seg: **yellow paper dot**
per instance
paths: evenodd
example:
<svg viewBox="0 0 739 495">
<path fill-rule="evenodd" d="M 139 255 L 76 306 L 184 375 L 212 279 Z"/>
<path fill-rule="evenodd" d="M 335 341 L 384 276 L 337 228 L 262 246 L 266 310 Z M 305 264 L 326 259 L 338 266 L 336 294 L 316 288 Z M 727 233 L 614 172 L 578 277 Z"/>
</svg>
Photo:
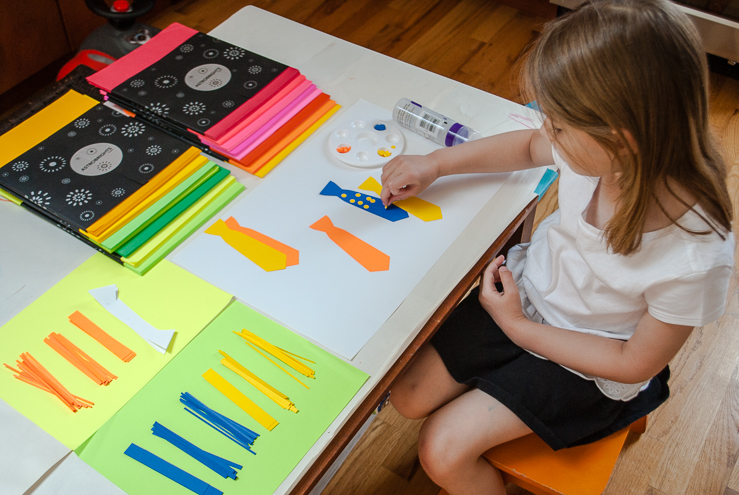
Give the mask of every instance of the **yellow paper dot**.
<svg viewBox="0 0 739 495">
<path fill-rule="evenodd" d="M 356 193 L 355 196 L 357 197 L 361 197 L 361 193 Z"/>
<path fill-rule="evenodd" d="M 397 147 L 393 145 L 393 146 L 390 147 L 393 149 L 395 149 Z"/>
<path fill-rule="evenodd" d="M 351 199 L 350 202 L 351 203 L 355 203 L 356 200 L 355 199 Z"/>
<path fill-rule="evenodd" d="M 367 197 L 367 199 L 370 203 L 374 203 L 376 201 L 373 198 L 369 197 Z"/>
<path fill-rule="evenodd" d="M 342 198 L 346 198 L 348 196 L 344 193 L 342 193 L 341 196 Z"/>
<path fill-rule="evenodd" d="M 364 208 L 367 209 L 369 208 L 369 205 L 364 205 Z"/>
<path fill-rule="evenodd" d="M 364 202 L 360 200 L 359 202 L 358 200 L 358 205 L 362 205 L 363 203 Z"/>
</svg>

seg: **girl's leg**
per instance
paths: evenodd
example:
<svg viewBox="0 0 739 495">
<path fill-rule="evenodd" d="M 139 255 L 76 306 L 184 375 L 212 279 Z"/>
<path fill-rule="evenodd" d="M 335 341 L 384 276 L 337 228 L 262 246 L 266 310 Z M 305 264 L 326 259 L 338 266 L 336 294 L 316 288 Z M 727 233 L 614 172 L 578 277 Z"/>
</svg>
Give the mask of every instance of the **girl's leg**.
<svg viewBox="0 0 739 495">
<path fill-rule="evenodd" d="M 425 344 L 419 351 L 417 356 L 411 365 L 399 379 L 393 384 L 390 399 L 395 409 L 403 416 L 410 419 L 417 419 L 424 418 L 445 404 L 469 390 L 469 386 L 458 383 L 451 377 L 437 351 L 430 344 Z"/>
<path fill-rule="evenodd" d="M 472 494 L 505 495 L 505 488 L 500 473 L 481 456 L 486 451 L 495 446 L 532 432 L 517 416 L 495 399 L 478 389 L 472 389 L 432 413 L 423 425 L 419 434 L 419 459 L 426 472 L 432 480 L 452 495 Z"/>
</svg>

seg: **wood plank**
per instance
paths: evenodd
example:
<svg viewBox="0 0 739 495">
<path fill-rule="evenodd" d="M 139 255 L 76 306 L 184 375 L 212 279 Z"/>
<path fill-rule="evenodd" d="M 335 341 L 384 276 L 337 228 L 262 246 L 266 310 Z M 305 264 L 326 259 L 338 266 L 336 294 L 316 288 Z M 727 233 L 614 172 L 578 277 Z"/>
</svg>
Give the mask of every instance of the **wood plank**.
<svg viewBox="0 0 739 495">
<path fill-rule="evenodd" d="M 645 434 L 640 435 L 631 432 L 614 469 L 614 473 L 602 495 L 641 495 L 648 492 L 651 474 L 655 470 L 664 450 L 664 443 Z M 616 475 L 617 473 L 629 473 L 625 476 Z M 648 430 L 651 425 L 651 418 L 648 422 Z"/>
</svg>

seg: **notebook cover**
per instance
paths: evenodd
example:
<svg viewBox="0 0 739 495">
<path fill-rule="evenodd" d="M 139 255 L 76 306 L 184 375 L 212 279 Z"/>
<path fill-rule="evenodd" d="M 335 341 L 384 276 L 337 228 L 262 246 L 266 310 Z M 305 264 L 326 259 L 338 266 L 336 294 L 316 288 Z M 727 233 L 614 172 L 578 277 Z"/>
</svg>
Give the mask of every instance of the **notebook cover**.
<svg viewBox="0 0 739 495">
<path fill-rule="evenodd" d="M 0 138 L 0 146 L 21 137 L 25 143 L 36 143 L 9 161 L 0 165 L 0 186 L 19 197 L 33 203 L 56 219 L 64 227 L 75 230 L 84 230 L 118 205 L 154 177 L 188 148 L 181 141 L 96 102 L 93 107 L 81 114 L 70 110 L 67 104 L 71 99 L 79 100 L 80 94 L 70 91 L 20 126 Z M 43 139 L 36 141 L 35 133 L 38 128 L 48 135 L 48 130 L 34 124 L 46 122 L 47 118 L 54 121 L 58 129 Z M 63 112 L 68 112 L 69 119 L 62 118 Z"/>
</svg>

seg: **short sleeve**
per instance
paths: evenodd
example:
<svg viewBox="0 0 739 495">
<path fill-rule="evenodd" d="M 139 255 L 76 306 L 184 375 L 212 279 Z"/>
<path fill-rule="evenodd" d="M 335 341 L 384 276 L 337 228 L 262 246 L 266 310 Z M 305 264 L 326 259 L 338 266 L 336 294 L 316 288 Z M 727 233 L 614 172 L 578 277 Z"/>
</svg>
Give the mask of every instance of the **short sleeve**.
<svg viewBox="0 0 739 495">
<path fill-rule="evenodd" d="M 695 273 L 650 287 L 645 293 L 645 298 L 649 313 L 657 319 L 666 323 L 690 326 L 702 326 L 715 320 L 724 314 L 731 273 L 731 266 L 720 265 L 703 272 Z"/>
</svg>

